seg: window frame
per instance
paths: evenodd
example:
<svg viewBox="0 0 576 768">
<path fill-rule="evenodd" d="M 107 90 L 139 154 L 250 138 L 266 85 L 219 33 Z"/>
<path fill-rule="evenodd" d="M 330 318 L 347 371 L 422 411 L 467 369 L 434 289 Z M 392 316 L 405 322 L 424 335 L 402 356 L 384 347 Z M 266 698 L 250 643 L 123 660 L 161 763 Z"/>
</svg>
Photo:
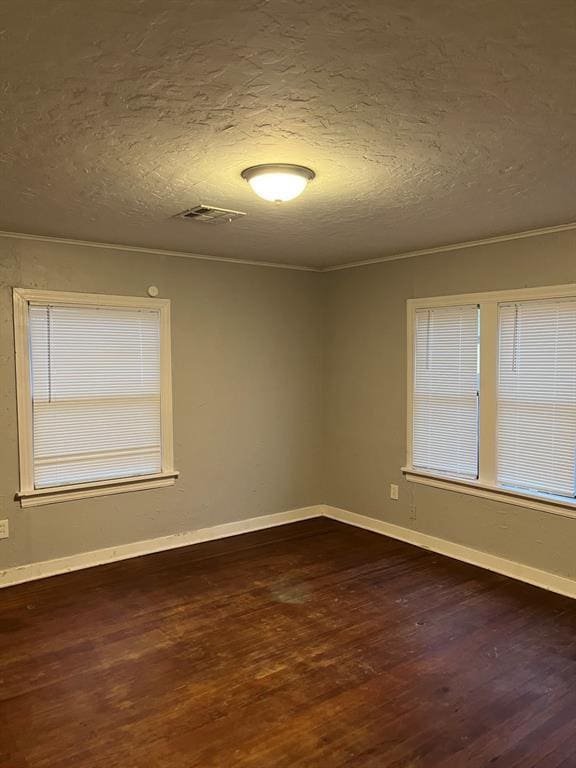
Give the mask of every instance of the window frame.
<svg viewBox="0 0 576 768">
<path fill-rule="evenodd" d="M 407 388 L 406 465 L 401 469 L 407 481 L 447 490 L 454 491 L 569 517 L 576 517 L 576 500 L 544 493 L 504 488 L 498 485 L 496 478 L 498 362 L 498 307 L 500 303 L 551 299 L 576 298 L 576 284 L 562 285 L 440 296 L 407 300 Z M 416 468 L 412 464 L 414 360 L 414 319 L 416 310 L 430 308 L 478 303 L 480 310 L 480 365 L 479 388 L 478 480 L 463 479 Z"/>
<path fill-rule="evenodd" d="M 73 292 L 65 292 L 36 289 L 13 288 L 14 330 L 20 485 L 16 496 L 22 507 L 36 506 L 63 501 L 169 486 L 174 483 L 179 474 L 174 468 L 173 446 L 171 342 L 170 299 L 162 299 Z M 160 473 L 119 478 L 39 489 L 34 486 L 32 394 L 30 368 L 29 307 L 30 303 L 60 306 L 89 306 L 155 310 L 160 312 L 160 391 L 162 468 Z"/>
</svg>

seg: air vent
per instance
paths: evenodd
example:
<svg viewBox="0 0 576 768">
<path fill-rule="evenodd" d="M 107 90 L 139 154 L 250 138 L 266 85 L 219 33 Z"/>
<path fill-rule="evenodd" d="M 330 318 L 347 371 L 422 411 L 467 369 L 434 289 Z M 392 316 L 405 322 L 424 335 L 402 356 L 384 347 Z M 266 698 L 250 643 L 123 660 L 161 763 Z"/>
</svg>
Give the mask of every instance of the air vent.
<svg viewBox="0 0 576 768">
<path fill-rule="evenodd" d="M 244 212 L 220 208 L 213 206 L 203 205 L 199 205 L 195 207 L 184 211 L 176 216 L 181 219 L 194 220 L 211 224 L 231 222 L 246 215 Z"/>
</svg>

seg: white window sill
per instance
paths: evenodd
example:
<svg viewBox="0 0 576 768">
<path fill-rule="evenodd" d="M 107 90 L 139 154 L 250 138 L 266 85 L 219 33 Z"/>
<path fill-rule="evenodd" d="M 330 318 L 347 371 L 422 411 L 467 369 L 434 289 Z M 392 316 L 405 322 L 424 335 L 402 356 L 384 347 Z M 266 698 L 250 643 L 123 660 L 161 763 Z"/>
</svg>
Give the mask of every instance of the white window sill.
<svg viewBox="0 0 576 768">
<path fill-rule="evenodd" d="M 158 488 L 173 485 L 179 474 L 176 470 L 153 475 L 139 476 L 131 478 L 122 478 L 94 483 L 87 483 L 26 491 L 22 491 L 16 495 L 20 501 L 21 507 L 31 507 L 71 500 L 142 490 Z"/>
<path fill-rule="evenodd" d="M 402 471 L 408 481 L 441 489 L 475 496 L 514 505 L 546 512 L 566 517 L 576 518 L 576 500 L 545 494 L 533 493 L 487 485 L 480 482 L 437 475 L 408 467 L 403 467 Z"/>
</svg>

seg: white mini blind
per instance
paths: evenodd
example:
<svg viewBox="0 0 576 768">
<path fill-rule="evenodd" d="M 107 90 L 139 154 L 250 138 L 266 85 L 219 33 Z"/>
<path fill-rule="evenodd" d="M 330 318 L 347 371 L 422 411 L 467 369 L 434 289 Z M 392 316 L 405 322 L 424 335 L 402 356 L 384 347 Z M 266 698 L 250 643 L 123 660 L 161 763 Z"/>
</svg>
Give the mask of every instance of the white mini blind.
<svg viewBox="0 0 576 768">
<path fill-rule="evenodd" d="M 33 429 L 33 467 L 35 488 L 44 488 L 159 473 L 162 466 L 161 444 L 160 353 L 160 315 L 158 311 L 125 308 L 84 306 L 54 306 L 29 304 L 29 319 Z"/>
<path fill-rule="evenodd" d="M 571 497 L 575 496 L 576 408 L 576 299 L 502 303 L 499 308 L 499 366 L 497 444 L 498 484 Z"/>
<path fill-rule="evenodd" d="M 428 469 L 448 475 L 474 479 L 478 477 L 478 408 L 479 312 L 477 304 L 421 309 L 415 311 L 414 344 L 413 434 L 412 463 L 415 468 Z"/>
</svg>

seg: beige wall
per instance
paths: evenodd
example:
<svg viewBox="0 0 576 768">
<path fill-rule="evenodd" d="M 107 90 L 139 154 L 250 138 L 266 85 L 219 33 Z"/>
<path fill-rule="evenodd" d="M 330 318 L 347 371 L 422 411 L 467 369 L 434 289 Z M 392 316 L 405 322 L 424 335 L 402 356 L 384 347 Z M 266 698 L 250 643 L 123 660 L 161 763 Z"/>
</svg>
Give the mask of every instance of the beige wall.
<svg viewBox="0 0 576 768">
<path fill-rule="evenodd" d="M 405 326 L 406 298 L 571 282 L 576 282 L 576 233 L 568 232 L 322 274 L 308 273 L 51 243 L 0 238 L 0 517 L 10 519 L 11 537 L 0 542 L 0 567 L 9 567 L 253 517 L 324 502 L 558 573 L 576 578 L 572 541 L 576 520 L 404 482 L 400 470 L 405 460 L 406 365 Z M 21 510 L 14 499 L 18 483 L 11 286 L 143 295 L 150 284 L 158 284 L 161 296 L 172 298 L 173 326 L 175 454 L 182 478 L 172 487 Z M 389 483 L 400 484 L 400 501 L 389 500 Z"/>
<path fill-rule="evenodd" d="M 388 262 L 324 275 L 327 306 L 326 388 L 325 443 L 328 488 L 327 503 L 574 578 L 576 574 L 574 547 L 576 520 L 404 482 L 399 468 L 405 463 L 406 439 L 406 302 L 407 298 L 576 282 L 576 232 L 567 232 Z M 389 500 L 389 483 L 400 484 L 400 501 Z"/>
<path fill-rule="evenodd" d="M 0 238 L 0 518 L 10 519 L 11 538 L 0 541 L 0 569 L 315 504 L 321 500 L 322 340 L 323 327 L 318 274 L 41 242 Z M 18 487 L 17 440 L 11 290 L 13 286 L 144 296 L 150 284 L 159 286 L 160 296 L 172 299 L 175 462 L 182 475 L 173 487 L 23 509 L 13 500 Z"/>
</svg>

